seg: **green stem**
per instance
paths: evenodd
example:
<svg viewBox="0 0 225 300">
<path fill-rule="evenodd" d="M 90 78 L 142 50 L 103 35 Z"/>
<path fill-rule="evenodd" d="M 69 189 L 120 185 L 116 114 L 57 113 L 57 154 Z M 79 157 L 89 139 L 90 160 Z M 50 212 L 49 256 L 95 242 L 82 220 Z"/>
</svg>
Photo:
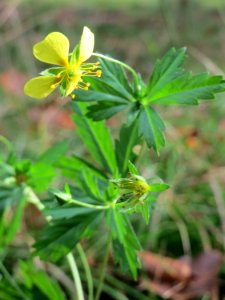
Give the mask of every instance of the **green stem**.
<svg viewBox="0 0 225 300">
<path fill-rule="evenodd" d="M 66 256 L 67 258 L 68 264 L 69 264 L 74 281 L 76 291 L 77 295 L 76 300 L 85 300 L 82 287 L 81 281 L 78 269 L 74 258 L 72 253 L 71 252 Z"/>
<path fill-rule="evenodd" d="M 97 292 L 96 290 L 95 300 L 99 300 L 99 298 L 101 294 L 104 280 L 105 276 L 106 270 L 109 254 L 111 243 L 111 235 L 109 235 L 108 241 L 106 247 L 105 254 L 103 260 L 103 261 L 100 272 L 100 277 L 98 283 Z"/>
<path fill-rule="evenodd" d="M 94 299 L 93 290 L 93 283 L 91 271 L 85 254 L 83 249 L 79 242 L 76 247 L 81 259 L 85 272 L 87 280 L 88 290 L 88 300 L 92 300 Z"/>
<path fill-rule="evenodd" d="M 11 276 L 8 271 L 2 263 L 0 261 L 0 270 L 3 275 L 5 278 L 14 288 L 22 298 L 22 299 L 26 300 L 30 300 L 29 299 L 24 293 L 15 280 L 11 278 Z"/>
<path fill-rule="evenodd" d="M 111 208 L 111 206 L 109 205 L 95 205 L 83 202 L 77 201 L 79 200 L 71 199 L 67 202 L 72 203 L 73 203 L 83 207 L 91 208 L 99 210 L 103 210 Z"/>
<path fill-rule="evenodd" d="M 122 66 L 131 72 L 134 77 L 137 87 L 138 85 L 138 81 L 139 83 L 138 77 L 134 69 L 128 65 L 120 61 L 110 57 L 104 55 L 99 53 L 92 53 L 93 56 L 99 57 L 104 59 L 118 64 Z"/>
</svg>

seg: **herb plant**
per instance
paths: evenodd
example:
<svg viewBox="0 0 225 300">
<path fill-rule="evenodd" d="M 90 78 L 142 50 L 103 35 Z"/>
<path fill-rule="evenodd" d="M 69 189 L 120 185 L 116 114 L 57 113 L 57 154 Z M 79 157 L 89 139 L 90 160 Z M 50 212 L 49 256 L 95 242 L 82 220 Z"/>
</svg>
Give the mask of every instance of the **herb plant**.
<svg viewBox="0 0 225 300">
<path fill-rule="evenodd" d="M 76 295 L 70 295 L 71 299 L 84 300 L 86 294 L 89 300 L 100 299 L 110 252 L 114 264 L 119 265 L 123 272 L 131 274 L 134 280 L 138 280 L 138 271 L 141 267 L 138 252 L 142 247 L 139 237 L 135 233 L 134 215 L 143 218 L 147 226 L 155 202 L 160 193 L 171 187 L 158 177 L 144 178 L 135 166 L 141 155 L 134 152 L 135 146 L 146 147 L 158 154 L 165 145 L 165 125 L 157 110 L 157 105 L 197 105 L 200 100 L 214 99 L 215 94 L 225 91 L 225 82 L 221 76 L 212 76 L 207 73 L 193 74 L 182 67 L 186 57 L 186 48 L 170 49 L 161 59 L 157 60 L 147 82 L 143 81 L 141 75 L 128 65 L 111 57 L 94 52 L 94 34 L 85 26 L 80 42 L 70 54 L 69 49 L 69 41 L 63 33 L 55 32 L 48 34 L 46 38 L 34 46 L 33 53 L 36 58 L 45 63 L 56 65 L 41 72 L 39 76 L 28 81 L 23 89 L 27 95 L 36 98 L 44 98 L 58 88 L 61 97 L 70 96 L 73 113 L 73 120 L 77 127 L 76 132 L 83 144 L 86 154 L 82 157 L 76 155 L 76 148 L 71 150 L 67 141 L 63 141 L 54 145 L 34 161 L 18 158 L 10 142 L 2 136 L 1 141 L 8 149 L 0 158 L 0 241 L 2 262 L 6 254 L 6 249 L 14 238 L 21 224 L 24 209 L 28 203 L 34 204 L 45 216 L 46 224 L 35 237 L 36 241 L 32 246 L 32 256 L 38 256 L 42 260 L 57 263 L 66 257 L 72 273 L 76 289 Z M 1 262 L 0 268 L 5 278 L 0 284 L 0 299 L 68 299 L 59 285 L 48 277 L 44 272 L 35 270 L 31 263 L 20 262 L 19 267 L 22 280 L 11 282 L 7 271 Z M 103 232 L 105 254 L 102 259 L 102 265 L 98 278 L 94 278 L 82 246 L 82 242 L 94 239 L 98 231 Z M 118 137 L 114 137 L 109 130 L 106 120 L 121 112 L 123 116 L 123 123 L 118 125 Z M 75 249 L 80 256 L 85 273 L 86 279 L 80 277 L 78 268 L 73 253 Z M 64 183 L 55 187 L 51 183 L 54 178 L 59 178 Z M 89 58 L 95 58 L 95 63 L 86 62 Z M 35 298 L 35 293 L 43 296 L 43 298 Z M 33 274 L 34 278 L 28 278 L 27 273 Z M 87 287 L 82 286 L 82 281 L 87 282 Z M 9 280 L 10 286 L 4 285 Z"/>
</svg>

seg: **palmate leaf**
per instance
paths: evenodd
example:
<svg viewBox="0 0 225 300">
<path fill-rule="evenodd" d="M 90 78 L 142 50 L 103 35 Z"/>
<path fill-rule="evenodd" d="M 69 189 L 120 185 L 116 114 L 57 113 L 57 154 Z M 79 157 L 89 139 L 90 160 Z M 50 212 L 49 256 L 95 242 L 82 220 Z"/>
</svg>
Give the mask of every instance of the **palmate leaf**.
<svg viewBox="0 0 225 300">
<path fill-rule="evenodd" d="M 126 215 L 123 214 L 114 209 L 108 213 L 108 224 L 112 232 L 113 244 L 113 250 L 115 259 L 117 263 L 119 263 L 123 271 L 130 271 L 135 280 L 137 277 L 137 271 L 140 267 L 140 263 L 137 255 L 137 251 L 141 249 L 141 247 L 136 235 Z"/>
<path fill-rule="evenodd" d="M 139 132 L 144 138 L 149 148 L 153 147 L 155 151 L 159 154 L 160 153 L 160 149 L 165 145 L 164 133 L 165 127 L 163 122 L 157 112 L 151 107 L 142 106 L 139 118 Z"/>
<path fill-rule="evenodd" d="M 101 59 L 99 59 L 102 72 L 102 78 L 92 77 L 87 77 L 87 81 L 91 84 L 89 91 L 87 92 L 80 90 L 73 91 L 75 95 L 77 101 L 87 102 L 92 101 L 109 101 L 125 103 L 133 100 L 133 92 L 123 68 L 119 65 L 115 63 Z"/>
<path fill-rule="evenodd" d="M 0 283 L 0 299 L 9 300 L 15 299 L 16 300 L 61 300 L 65 300 L 66 297 L 62 289 L 56 280 L 52 279 L 47 273 L 41 270 L 36 268 L 31 262 L 27 261 L 19 261 L 19 265 L 17 262 L 17 267 L 13 275 L 14 280 L 12 282 L 11 277 L 2 276 Z"/>
<path fill-rule="evenodd" d="M 139 173 L 135 165 L 129 160 L 128 163 L 128 167 L 130 174 L 135 175 L 139 175 Z"/>
<path fill-rule="evenodd" d="M 68 149 L 69 145 L 69 144 L 67 140 L 63 140 L 65 141 L 62 141 L 53 145 L 38 158 L 38 162 L 40 163 L 44 163 L 52 165 L 56 164 L 65 154 Z"/>
<path fill-rule="evenodd" d="M 166 84 L 161 90 L 156 93 L 152 94 L 152 95 L 149 99 L 150 103 L 161 104 L 198 104 L 198 100 L 205 99 L 213 99 L 215 93 L 223 92 L 225 89 L 225 82 L 221 76 L 211 76 L 207 73 L 202 73 L 194 76 L 190 73 L 187 73 Z"/>
<path fill-rule="evenodd" d="M 89 197 L 98 201 L 106 201 L 105 192 L 108 186 L 109 182 L 107 178 L 104 174 L 91 164 L 83 159 L 82 159 L 74 155 L 71 157 L 62 157 L 60 161 L 59 161 L 57 165 L 61 170 L 63 175 L 67 177 L 73 178 L 76 182 L 77 185 L 82 191 L 85 194 Z M 81 195 L 78 195 L 74 197 L 81 197 Z"/>
<path fill-rule="evenodd" d="M 1 190 L 0 195 L 0 216 L 1 214 L 0 223 L 0 239 L 2 243 L 7 244 L 12 241 L 20 227 L 21 222 L 23 214 L 23 211 L 26 204 L 26 198 L 23 194 L 23 190 L 22 187 L 16 187 L 13 189 L 6 188 L 3 186 L 4 187 L 0 187 Z M 14 213 L 12 218 L 10 220 L 3 217 L 5 211 L 9 209 L 11 207 Z"/>
<path fill-rule="evenodd" d="M 64 176 L 72 178 L 74 178 L 75 175 L 76 177 L 76 173 L 79 173 L 81 168 L 82 168 L 86 169 L 89 173 L 98 178 L 103 180 L 106 179 L 105 175 L 93 165 L 82 158 L 79 157 L 75 155 L 71 155 L 73 156 L 67 157 L 65 156 L 60 159 L 57 164 L 57 167 L 61 169 Z"/>
<path fill-rule="evenodd" d="M 140 139 L 139 140 L 138 127 L 138 123 L 136 119 L 132 124 L 128 125 L 128 127 L 125 123 L 121 128 L 118 141 L 117 139 L 116 142 L 116 155 L 119 169 L 122 177 L 125 176 L 128 170 L 128 164 L 129 160 L 133 161 L 135 157 L 135 155 L 133 151 L 134 146 L 138 144 Z"/>
<path fill-rule="evenodd" d="M 94 212 L 94 209 L 90 208 L 78 207 L 73 204 L 66 204 L 64 205 L 55 207 L 55 208 L 48 209 L 44 210 L 44 215 L 47 216 L 51 216 L 55 220 L 65 218 L 65 219 L 69 219 L 72 217 L 79 216 L 83 215 L 85 219 L 85 215 L 89 214 L 90 212 Z"/>
<path fill-rule="evenodd" d="M 55 166 L 58 162 L 65 154 L 67 150 L 69 145 L 68 141 L 64 140 L 64 141 L 57 143 L 49 148 L 49 149 L 42 154 L 40 156 L 36 162 L 31 165 L 28 174 L 27 183 L 38 192 L 46 191 L 48 189 L 49 185 L 52 181 L 56 175 Z"/>
<path fill-rule="evenodd" d="M 59 284 L 54 280 L 47 275 L 48 274 L 41 270 L 39 270 L 30 262 L 20 261 L 19 264 L 19 280 L 21 284 L 21 287 L 24 293 L 25 289 L 29 290 L 31 295 L 32 295 L 32 299 L 38 299 L 61 300 L 65 300 L 66 298 Z M 37 292 L 37 296 L 35 295 Z M 13 298 L 16 299 L 18 298 Z"/>
<path fill-rule="evenodd" d="M 151 214 L 152 211 L 155 203 L 157 199 L 158 195 L 157 193 L 150 193 L 146 198 L 143 203 L 139 203 L 135 206 L 134 211 L 136 214 L 137 212 L 141 213 L 144 220 L 147 225 L 148 225 Z"/>
<path fill-rule="evenodd" d="M 147 89 L 145 103 L 166 104 L 197 104 L 199 99 L 210 99 L 214 98 L 214 94 L 225 90 L 225 85 L 222 76 L 211 76 L 207 73 L 203 73 L 194 75 L 181 68 L 182 65 L 186 57 L 186 48 L 177 49 L 171 48 L 162 59 L 157 61 L 153 70 Z"/>
<path fill-rule="evenodd" d="M 96 121 L 98 121 L 110 118 L 111 117 L 117 113 L 120 112 L 128 107 L 128 104 L 126 103 L 108 102 L 99 102 L 99 103 L 89 106 L 88 109 L 87 117 L 88 117 Z"/>
<path fill-rule="evenodd" d="M 76 90 L 74 93 L 76 97 L 76 101 L 83 102 L 98 102 L 97 104 L 91 105 L 88 109 L 88 116 L 94 120 L 101 120 L 109 118 L 115 114 L 121 111 L 127 107 L 130 103 L 135 101 L 133 94 L 133 90 L 130 85 L 128 79 L 124 70 L 121 66 L 115 63 L 101 59 L 100 60 L 100 64 L 102 71 L 102 78 L 90 77 L 86 79 L 91 85 L 89 91 Z"/>
<path fill-rule="evenodd" d="M 71 218 L 60 219 L 54 220 L 43 229 L 39 238 L 37 242 L 34 246 L 36 250 L 33 255 L 39 255 L 41 259 L 45 260 L 49 260 L 56 261 L 63 257 L 71 251 L 80 240 L 88 235 L 93 230 L 91 229 L 96 229 L 96 225 L 98 222 L 102 212 L 96 211 L 93 212 L 88 209 L 88 213 L 84 215 L 84 211 L 82 210 L 80 215 L 76 214 Z"/>
<path fill-rule="evenodd" d="M 151 76 L 147 87 L 147 93 L 149 98 L 150 98 L 159 91 L 168 83 L 175 79 L 177 77 L 181 75 L 184 71 L 181 67 L 186 57 L 186 48 L 182 48 L 177 50 L 173 48 L 166 53 L 162 59 L 157 60 L 155 65 Z"/>
<path fill-rule="evenodd" d="M 112 141 L 110 133 L 106 127 L 104 122 L 95 122 L 85 117 L 86 111 L 86 105 L 83 103 L 73 103 L 73 108 L 75 112 L 73 116 L 73 120 L 74 120 L 77 126 L 77 132 L 87 148 L 92 157 L 96 160 L 101 167 L 105 169 L 116 177 L 117 175 L 117 168 L 116 159 L 114 151 L 114 147 Z"/>
</svg>

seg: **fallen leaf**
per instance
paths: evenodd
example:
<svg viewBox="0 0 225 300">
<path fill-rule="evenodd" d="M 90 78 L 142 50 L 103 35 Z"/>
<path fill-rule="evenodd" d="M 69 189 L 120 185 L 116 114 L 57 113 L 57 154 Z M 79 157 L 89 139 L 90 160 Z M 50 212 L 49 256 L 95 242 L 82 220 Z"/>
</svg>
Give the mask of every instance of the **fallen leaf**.
<svg viewBox="0 0 225 300">
<path fill-rule="evenodd" d="M 160 295 L 163 299 L 186 300 L 205 295 L 211 295 L 217 284 L 217 274 L 222 264 L 222 254 L 216 250 L 211 250 L 201 254 L 196 258 L 189 262 L 189 261 L 182 259 L 175 259 L 161 256 L 148 252 L 140 252 L 140 258 L 144 268 L 147 272 L 150 278 L 141 278 L 141 288 L 150 290 L 154 293 Z"/>
</svg>

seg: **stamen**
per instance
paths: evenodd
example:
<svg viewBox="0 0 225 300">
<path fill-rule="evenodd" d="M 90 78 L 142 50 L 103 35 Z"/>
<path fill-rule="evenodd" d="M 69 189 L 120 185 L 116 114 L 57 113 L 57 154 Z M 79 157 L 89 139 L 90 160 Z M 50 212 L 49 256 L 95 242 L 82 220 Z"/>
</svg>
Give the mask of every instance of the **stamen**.
<svg viewBox="0 0 225 300">
<path fill-rule="evenodd" d="M 96 72 L 96 76 L 99 77 L 101 77 L 102 73 L 102 71 L 101 70 L 97 70 Z"/>
</svg>

